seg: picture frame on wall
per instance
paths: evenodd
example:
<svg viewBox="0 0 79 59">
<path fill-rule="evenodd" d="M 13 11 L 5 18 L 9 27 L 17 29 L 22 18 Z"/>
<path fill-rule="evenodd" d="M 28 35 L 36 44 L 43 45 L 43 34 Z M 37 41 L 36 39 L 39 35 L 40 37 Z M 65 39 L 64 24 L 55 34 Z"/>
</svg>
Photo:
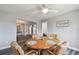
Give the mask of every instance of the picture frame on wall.
<svg viewBox="0 0 79 59">
<path fill-rule="evenodd" d="M 59 20 L 61 21 L 56 21 L 56 27 L 69 27 L 69 20 Z"/>
</svg>

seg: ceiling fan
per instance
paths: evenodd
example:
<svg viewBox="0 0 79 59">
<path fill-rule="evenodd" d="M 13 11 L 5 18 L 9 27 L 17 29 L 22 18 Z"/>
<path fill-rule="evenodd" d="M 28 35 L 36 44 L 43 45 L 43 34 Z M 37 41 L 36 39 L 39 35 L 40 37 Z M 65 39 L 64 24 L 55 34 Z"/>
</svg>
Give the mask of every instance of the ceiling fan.
<svg viewBox="0 0 79 59">
<path fill-rule="evenodd" d="M 49 8 L 47 4 L 42 4 L 42 5 L 37 7 L 37 11 L 33 12 L 34 13 L 41 12 L 45 14 L 49 12 L 58 12 L 58 10 L 54 10 L 53 8 Z"/>
</svg>

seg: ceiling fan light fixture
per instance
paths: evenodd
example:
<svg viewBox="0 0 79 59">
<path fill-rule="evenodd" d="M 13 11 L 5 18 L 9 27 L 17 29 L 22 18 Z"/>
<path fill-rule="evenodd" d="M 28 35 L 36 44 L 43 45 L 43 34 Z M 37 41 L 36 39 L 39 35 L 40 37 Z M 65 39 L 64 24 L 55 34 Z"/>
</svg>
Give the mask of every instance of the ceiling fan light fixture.
<svg viewBox="0 0 79 59">
<path fill-rule="evenodd" d="M 44 8 L 42 11 L 43 13 L 47 13 L 48 12 L 48 8 Z"/>
</svg>

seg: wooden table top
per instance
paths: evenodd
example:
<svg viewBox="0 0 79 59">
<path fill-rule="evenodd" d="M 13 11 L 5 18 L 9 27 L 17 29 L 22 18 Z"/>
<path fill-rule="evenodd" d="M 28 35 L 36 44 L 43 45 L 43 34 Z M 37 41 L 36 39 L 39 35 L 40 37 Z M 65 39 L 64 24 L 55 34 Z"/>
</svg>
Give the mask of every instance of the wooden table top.
<svg viewBox="0 0 79 59">
<path fill-rule="evenodd" d="M 35 45 L 31 45 L 30 48 L 37 49 L 47 49 L 53 46 L 52 44 L 47 44 L 46 40 L 36 40 L 37 43 Z"/>
</svg>

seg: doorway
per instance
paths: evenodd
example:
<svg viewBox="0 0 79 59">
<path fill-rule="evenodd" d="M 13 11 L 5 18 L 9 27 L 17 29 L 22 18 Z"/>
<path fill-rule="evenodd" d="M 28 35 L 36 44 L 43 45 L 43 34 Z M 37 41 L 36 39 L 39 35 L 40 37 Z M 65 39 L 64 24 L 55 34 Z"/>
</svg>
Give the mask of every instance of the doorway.
<svg viewBox="0 0 79 59">
<path fill-rule="evenodd" d="M 17 41 L 27 40 L 31 38 L 33 36 L 31 35 L 36 35 L 37 33 L 37 24 L 34 22 L 22 20 L 17 20 L 16 22 L 17 34 Z"/>
</svg>

